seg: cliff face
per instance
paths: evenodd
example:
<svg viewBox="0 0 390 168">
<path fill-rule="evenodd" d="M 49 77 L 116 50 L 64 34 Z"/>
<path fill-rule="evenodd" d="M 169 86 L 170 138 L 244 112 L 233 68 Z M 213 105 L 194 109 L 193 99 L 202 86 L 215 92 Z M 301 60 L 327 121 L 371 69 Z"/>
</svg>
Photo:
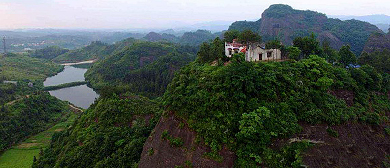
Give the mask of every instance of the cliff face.
<svg viewBox="0 0 390 168">
<path fill-rule="evenodd" d="M 196 167 L 209 168 L 217 167 L 224 168 L 233 167 L 236 156 L 234 152 L 232 152 L 225 148 L 218 153 L 223 157 L 222 161 L 216 161 L 205 156 L 205 153 L 209 152 L 212 150 L 196 140 L 196 133 L 188 128 L 186 121 L 182 121 L 171 113 L 166 117 L 162 117 L 152 132 L 152 133 L 146 141 L 144 145 L 139 164 L 138 163 L 139 168 L 162 168 L 179 166 L 188 167 Z M 177 141 L 182 141 L 181 145 L 174 144 L 172 139 L 177 139 Z M 166 132 L 167 136 L 172 138 L 164 138 L 164 132 Z"/>
<path fill-rule="evenodd" d="M 296 31 L 307 31 L 320 32 L 323 26 L 327 22 L 327 17 L 324 15 L 316 12 L 310 11 L 298 11 L 293 9 L 289 6 L 283 5 L 273 5 L 263 12 L 262 17 L 262 24 L 258 27 L 262 35 L 269 38 L 276 37 L 281 37 L 283 41 L 287 43 L 287 44 L 291 44 L 293 39 L 291 37 L 295 36 Z"/>
<path fill-rule="evenodd" d="M 287 5 L 282 5 L 272 5 L 263 12 L 261 19 L 255 22 L 242 21 L 238 21 L 232 24 L 229 28 L 229 31 L 233 29 L 242 31 L 248 29 L 259 33 L 265 41 L 271 40 L 277 37 L 286 45 L 291 45 L 294 38 L 301 36 L 307 36 L 314 32 L 321 42 L 325 40 L 329 41 L 333 48 L 338 49 L 343 45 L 350 45 L 355 54 L 360 54 L 364 47 L 364 45 L 370 35 L 374 32 L 380 33 L 382 31 L 375 26 L 366 22 L 354 20 L 343 21 L 336 19 L 330 19 L 324 14 L 313 11 L 305 10 L 307 11 L 300 10 L 296 10 Z"/>
</svg>

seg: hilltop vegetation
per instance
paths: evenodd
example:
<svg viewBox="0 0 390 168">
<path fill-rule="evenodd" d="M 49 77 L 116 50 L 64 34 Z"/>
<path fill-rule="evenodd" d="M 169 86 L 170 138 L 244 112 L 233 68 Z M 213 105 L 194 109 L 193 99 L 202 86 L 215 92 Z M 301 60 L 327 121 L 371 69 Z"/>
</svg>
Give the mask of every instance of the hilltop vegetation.
<svg viewBox="0 0 390 168">
<path fill-rule="evenodd" d="M 44 150 L 41 154 L 38 161 L 34 162 L 33 168 L 48 167 L 72 167 L 76 168 L 103 167 L 136 167 L 139 160 L 143 144 L 151 132 L 160 117 L 161 110 L 157 103 L 144 97 L 126 93 L 119 94 L 119 95 L 108 92 L 103 94 L 70 128 L 54 135 L 50 147 Z"/>
<path fill-rule="evenodd" d="M 298 156 L 310 145 L 306 142 L 287 144 L 279 149 L 271 148 L 270 144 L 278 139 L 289 137 L 300 132 L 301 126 L 297 123 L 302 122 L 313 124 L 325 123 L 331 125 L 335 125 L 351 121 L 357 121 L 377 125 L 381 124 L 386 113 L 390 111 L 390 103 L 386 96 L 389 89 L 388 75 L 383 76 L 375 71 L 373 67 L 367 66 L 357 69 L 347 69 L 334 67 L 322 58 L 313 55 L 306 59 L 296 61 L 261 63 L 245 62 L 239 57 L 227 66 L 211 66 L 207 64 L 200 64 L 195 62 L 183 68 L 173 80 L 164 96 L 164 102 L 168 111 L 173 111 L 178 116 L 185 119 L 191 128 L 195 130 L 204 141 L 212 149 L 211 158 L 219 158 L 218 153 L 225 145 L 237 154 L 236 167 L 254 167 L 261 165 L 271 167 L 298 167 L 302 164 L 302 158 Z M 353 103 L 349 104 L 344 100 L 337 98 L 328 91 L 346 90 L 354 93 Z"/>
<path fill-rule="evenodd" d="M 195 49 L 191 47 L 184 47 L 175 45 L 170 43 L 158 42 L 155 43 L 151 42 L 137 42 L 121 51 L 108 57 L 107 58 L 96 63 L 86 72 L 86 79 L 94 88 L 101 89 L 105 87 L 122 86 L 131 92 L 153 97 L 161 95 L 165 92 L 166 87 L 173 77 L 175 71 L 181 68 L 182 66 L 195 59 Z"/>
<path fill-rule="evenodd" d="M 246 30 L 251 30 L 260 34 L 265 41 L 272 40 L 276 37 L 280 39 L 284 44 L 288 45 L 292 44 L 293 39 L 297 37 L 310 35 L 313 32 L 318 35 L 318 38 L 321 42 L 325 40 L 329 41 L 331 46 L 336 49 L 340 48 L 344 45 L 350 45 L 353 52 L 359 55 L 363 50 L 366 41 L 372 33 L 379 33 L 383 32 L 374 25 L 364 22 L 356 20 L 351 20 L 343 21 L 336 19 L 327 18 L 325 14 L 317 13 L 319 12 L 310 11 L 296 10 L 287 5 L 271 5 L 262 15 L 261 19 L 255 22 L 241 21 L 234 22 L 229 28 L 229 30 L 237 30 L 241 31 Z"/>
</svg>

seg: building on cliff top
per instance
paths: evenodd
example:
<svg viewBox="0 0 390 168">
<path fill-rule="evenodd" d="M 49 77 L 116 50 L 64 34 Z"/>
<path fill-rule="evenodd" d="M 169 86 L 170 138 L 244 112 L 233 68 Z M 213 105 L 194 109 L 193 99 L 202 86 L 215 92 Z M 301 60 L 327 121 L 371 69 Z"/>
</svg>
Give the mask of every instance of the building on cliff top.
<svg viewBox="0 0 390 168">
<path fill-rule="evenodd" d="M 262 44 L 256 43 L 246 45 L 239 43 L 234 39 L 232 43 L 229 43 L 225 42 L 225 54 L 228 58 L 235 54 L 240 53 L 244 53 L 245 55 L 245 60 L 248 61 L 265 61 L 282 60 L 281 51 L 278 49 L 264 49 L 266 48 L 260 45 Z"/>
</svg>

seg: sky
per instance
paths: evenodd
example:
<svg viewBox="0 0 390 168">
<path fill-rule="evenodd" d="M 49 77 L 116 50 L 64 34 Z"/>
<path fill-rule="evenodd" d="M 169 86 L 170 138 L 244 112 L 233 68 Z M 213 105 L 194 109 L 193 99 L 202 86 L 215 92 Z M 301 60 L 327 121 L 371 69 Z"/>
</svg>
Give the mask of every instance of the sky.
<svg viewBox="0 0 390 168">
<path fill-rule="evenodd" d="M 312 10 L 331 15 L 359 15 L 357 16 L 376 14 L 381 14 L 390 15 L 390 0 L 293 0 L 0 0 L 0 29 L 37 28 L 73 28 L 96 29 L 130 29 L 173 28 L 205 22 L 218 21 L 255 20 L 260 18 L 263 11 L 273 4 L 286 4 L 291 6 L 296 9 L 305 10 Z"/>
</svg>

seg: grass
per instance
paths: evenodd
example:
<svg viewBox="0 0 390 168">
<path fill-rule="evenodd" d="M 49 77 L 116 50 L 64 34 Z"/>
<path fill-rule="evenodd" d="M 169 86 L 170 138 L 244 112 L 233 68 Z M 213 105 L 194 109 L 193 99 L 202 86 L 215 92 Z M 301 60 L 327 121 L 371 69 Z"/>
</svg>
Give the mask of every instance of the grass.
<svg viewBox="0 0 390 168">
<path fill-rule="evenodd" d="M 38 156 L 40 149 L 25 150 L 23 149 L 9 149 L 11 150 L 7 150 L 0 158 L 0 168 L 30 168 L 32 165 L 34 156 Z"/>
<path fill-rule="evenodd" d="M 78 115 L 71 113 L 67 120 L 59 123 L 49 129 L 34 136 L 29 138 L 20 144 L 15 146 L 8 150 L 3 153 L 0 157 L 0 168 L 30 168 L 33 162 L 34 156 L 38 157 L 41 148 L 45 148 L 49 146 L 52 135 L 56 132 L 61 131 L 65 129 L 71 125 L 76 119 Z"/>
</svg>

